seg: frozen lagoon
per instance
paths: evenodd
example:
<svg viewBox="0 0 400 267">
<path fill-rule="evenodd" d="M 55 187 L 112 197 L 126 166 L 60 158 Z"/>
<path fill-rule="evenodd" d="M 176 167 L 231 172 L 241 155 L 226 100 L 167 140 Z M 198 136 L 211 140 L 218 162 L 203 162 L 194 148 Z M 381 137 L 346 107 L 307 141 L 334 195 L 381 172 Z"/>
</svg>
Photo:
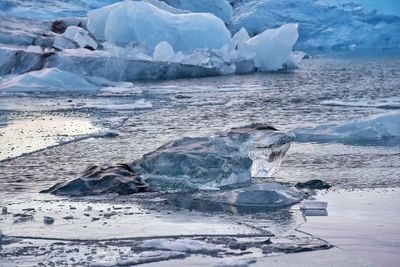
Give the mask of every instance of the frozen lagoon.
<svg viewBox="0 0 400 267">
<path fill-rule="evenodd" d="M 391 217 L 399 208 L 394 205 L 384 205 L 397 196 L 375 188 L 398 188 L 400 173 L 398 158 L 400 150 L 399 143 L 380 140 L 367 144 L 335 141 L 327 142 L 294 142 L 274 180 L 291 184 L 316 178 L 329 182 L 334 187 L 327 193 L 351 201 L 355 208 L 337 202 L 337 197 L 328 197 L 328 217 L 310 218 L 301 228 L 316 236 L 311 237 L 293 230 L 305 221 L 297 208 L 277 212 L 245 213 L 236 209 L 206 210 L 168 204 L 161 195 L 81 199 L 60 198 L 36 193 L 56 183 L 72 179 L 89 164 L 128 162 L 168 141 L 184 136 L 202 136 L 252 122 L 267 121 L 284 130 L 324 124 L 331 122 L 346 123 L 355 119 L 397 111 L 365 105 L 326 105 L 326 100 L 352 103 L 395 99 L 399 97 L 399 56 L 395 53 L 374 57 L 362 55 L 345 55 L 319 56 L 303 61 L 301 68 L 287 72 L 154 82 L 134 83 L 131 87 L 114 88 L 93 92 L 83 92 L 24 94 L 4 94 L 0 97 L 2 129 L 16 122 L 32 117 L 59 116 L 63 118 L 89 118 L 95 128 L 110 130 L 118 134 L 113 137 L 104 139 L 91 138 L 52 147 L 30 154 L 0 162 L 1 192 L 1 205 L 7 206 L 9 214 L 0 216 L 0 227 L 4 235 L 29 236 L 9 245 L 3 245 L 2 260 L 12 266 L 12 261 L 19 258 L 28 265 L 36 262 L 31 256 L 47 255 L 45 247 L 57 248 L 47 261 L 68 261 L 72 258 L 81 263 L 101 262 L 102 255 L 112 255 L 104 264 L 113 264 L 127 260 L 142 262 L 168 260 L 186 257 L 175 261 L 184 265 L 200 262 L 214 265 L 239 261 L 245 264 L 261 264 L 265 261 L 292 262 L 304 261 L 318 264 L 313 256 L 330 255 L 331 259 L 340 259 L 338 266 L 352 258 L 353 266 L 380 265 L 372 259 L 364 259 L 352 250 L 365 244 L 358 234 L 350 235 L 352 227 L 340 229 L 348 239 L 356 242 L 352 249 L 336 238 L 331 239 L 337 220 L 356 211 L 374 214 L 375 205 L 359 207 L 367 198 L 383 204 L 379 206 L 382 216 L 376 216 L 377 224 L 385 225 L 387 236 L 398 236 L 397 220 Z M 325 244 L 315 237 L 323 237 L 331 244 L 345 247 L 345 252 L 336 249 L 264 258 L 263 248 L 269 237 L 275 246 L 290 245 L 300 249 L 309 246 L 316 248 Z M 199 245 L 212 249 L 199 252 L 166 251 L 155 248 L 138 249 L 144 234 L 151 239 L 158 238 L 162 235 L 171 235 L 168 242 L 184 238 L 182 246 Z M 387 251 L 396 265 L 397 238 L 392 242 L 371 246 L 370 255 L 379 250 Z M 137 109 L 135 103 L 143 99 L 150 104 L 144 109 Z M 51 225 L 43 224 L 43 216 L 52 216 L 56 221 Z M 365 198 L 358 198 L 355 189 L 365 189 Z M 362 216 L 357 225 L 367 225 L 368 216 Z M 238 243 L 247 245 L 244 254 L 236 248 Z M 29 239 L 39 236 L 47 237 L 51 240 Z M 10 146 L 1 146 L 1 152 L 9 150 Z M 99 233 L 105 241 L 90 241 L 100 238 Z M 14 224 L 17 219 L 27 221 Z M 93 250 L 97 256 L 89 257 Z M 177 238 L 181 233 L 188 236 Z M 112 107 L 124 106 L 121 110 Z M 72 239 L 61 241 L 57 238 Z"/>
</svg>

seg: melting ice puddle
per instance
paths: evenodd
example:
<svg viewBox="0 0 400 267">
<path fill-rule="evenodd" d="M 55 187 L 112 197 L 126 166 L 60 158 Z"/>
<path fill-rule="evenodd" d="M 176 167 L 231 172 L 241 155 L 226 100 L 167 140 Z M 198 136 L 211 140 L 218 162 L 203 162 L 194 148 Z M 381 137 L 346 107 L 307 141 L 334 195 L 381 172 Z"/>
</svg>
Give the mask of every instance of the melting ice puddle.
<svg viewBox="0 0 400 267">
<path fill-rule="evenodd" d="M 54 116 L 46 116 L 44 117 L 36 118 L 12 121 L 10 124 L 0 129 L 0 161 L 9 158 L 13 158 L 28 153 L 36 151 L 65 142 L 67 142 L 83 136 L 93 134 L 99 132 L 103 128 L 93 125 L 89 119 Z"/>
</svg>

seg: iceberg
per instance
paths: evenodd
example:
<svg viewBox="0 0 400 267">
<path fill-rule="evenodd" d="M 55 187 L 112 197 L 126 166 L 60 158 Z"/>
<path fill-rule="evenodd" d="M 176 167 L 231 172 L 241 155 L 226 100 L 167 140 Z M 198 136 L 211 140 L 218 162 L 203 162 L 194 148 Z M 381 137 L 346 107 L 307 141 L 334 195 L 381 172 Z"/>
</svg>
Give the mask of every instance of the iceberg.
<svg viewBox="0 0 400 267">
<path fill-rule="evenodd" d="M 71 73 L 54 68 L 46 68 L 36 71 L 32 71 L 18 76 L 7 79 L 0 84 L 0 91 L 5 92 L 25 92 L 58 91 L 79 91 L 94 90 L 98 89 L 98 87 L 90 83 L 83 77 L 79 75 Z"/>
<path fill-rule="evenodd" d="M 128 164 L 120 164 L 113 166 L 89 166 L 80 176 L 73 180 L 57 184 L 47 190 L 42 191 L 59 195 L 82 196 L 109 193 L 128 194 L 150 190 L 154 191 L 165 190 L 175 190 L 189 192 L 200 190 L 217 190 L 221 188 L 242 186 L 251 183 L 252 173 L 262 174 L 266 177 L 273 176 L 281 162 L 281 158 L 285 155 L 290 143 L 293 139 L 293 135 L 285 133 L 265 124 L 256 124 L 235 129 L 209 137 L 187 137 L 167 143 L 152 152 L 143 155 L 140 159 Z M 251 153 L 255 153 L 263 155 L 258 160 L 266 161 L 266 164 L 253 164 Z"/>
<path fill-rule="evenodd" d="M 373 141 L 386 140 L 394 138 L 396 139 L 400 138 L 400 113 L 396 112 L 393 113 L 378 115 L 363 119 L 342 123 L 325 124 L 310 128 L 300 128 L 295 130 L 296 140 L 303 141 L 354 141 L 362 142 Z"/>
<path fill-rule="evenodd" d="M 212 14 L 202 13 L 174 14 L 159 8 L 147 2 L 137 2 L 128 0 L 123 2 L 95 10 L 89 11 L 87 26 L 90 32 L 94 35 L 97 40 L 109 41 L 122 46 L 135 42 L 143 46 L 149 51 L 153 51 L 157 44 L 163 41 L 167 42 L 177 51 L 188 53 L 192 52 L 196 49 L 218 49 L 231 42 L 231 35 L 229 31 L 225 26 L 223 21 Z"/>
<path fill-rule="evenodd" d="M 254 59 L 255 67 L 261 70 L 277 70 L 282 69 L 283 64 L 286 63 L 291 53 L 293 47 L 296 42 L 298 37 L 297 24 L 286 24 L 276 29 L 268 29 L 245 42 L 247 46 L 246 46 L 249 52 L 254 54 Z"/>
</svg>

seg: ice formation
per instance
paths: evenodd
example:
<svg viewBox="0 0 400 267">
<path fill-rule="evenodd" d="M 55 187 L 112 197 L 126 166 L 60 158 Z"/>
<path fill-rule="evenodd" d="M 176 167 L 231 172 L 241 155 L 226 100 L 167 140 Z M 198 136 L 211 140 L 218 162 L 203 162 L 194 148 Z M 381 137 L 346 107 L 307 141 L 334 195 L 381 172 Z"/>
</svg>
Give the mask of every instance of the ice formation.
<svg viewBox="0 0 400 267">
<path fill-rule="evenodd" d="M 388 48 L 399 49 L 400 37 L 398 33 L 400 26 L 400 17 L 384 15 L 378 13 L 363 11 L 362 6 L 352 9 L 344 9 L 340 7 L 326 5 L 313 0 L 294 1 L 290 0 L 256 0 L 252 1 L 235 1 L 233 15 L 228 25 L 229 29 L 234 33 L 238 32 L 243 27 L 249 32 L 250 36 L 257 35 L 266 29 L 275 28 L 287 23 L 299 23 L 299 40 L 294 48 L 308 51 L 316 49 L 360 49 L 364 48 L 371 49 Z M 382 1 L 374 1 L 378 7 Z"/>
<path fill-rule="evenodd" d="M 297 140 L 310 141 L 372 141 L 395 138 L 400 138 L 400 113 L 394 112 L 375 116 L 364 119 L 356 120 L 351 122 L 341 123 L 326 124 L 310 128 L 300 128 L 295 130 Z"/>
<path fill-rule="evenodd" d="M 228 1 L 224 0 L 200 0 L 202 1 L 196 0 L 162 0 L 169 5 L 180 9 L 187 10 L 192 12 L 211 13 L 222 19 L 224 22 L 228 22 L 232 15 L 232 7 Z"/>
<path fill-rule="evenodd" d="M 276 29 L 269 29 L 250 39 L 245 42 L 247 48 L 250 53 L 255 54 L 253 59 L 256 67 L 262 70 L 278 70 L 282 68 L 283 63 L 287 62 L 292 50 L 292 48 L 296 42 L 298 37 L 297 24 L 286 24 Z"/>
<path fill-rule="evenodd" d="M 76 196 L 106 193 L 117 193 L 122 194 L 133 193 L 147 189 L 147 183 L 150 190 L 159 190 L 170 189 L 188 191 L 216 189 L 228 186 L 237 186 L 251 183 L 252 173 L 265 177 L 272 176 L 277 170 L 294 136 L 280 131 L 270 126 L 261 124 L 256 124 L 247 127 L 235 128 L 227 132 L 211 137 L 183 138 L 166 144 L 154 151 L 143 155 L 140 159 L 129 164 L 122 164 L 114 166 L 92 166 L 82 173 L 80 177 L 68 182 L 57 184 L 44 192 L 62 195 L 72 195 Z M 253 164 L 252 158 L 256 160 L 259 164 Z M 257 157 L 251 154 L 256 153 Z"/>
<path fill-rule="evenodd" d="M 59 50 L 73 49 L 78 48 L 86 48 L 92 50 L 99 48 L 97 42 L 90 36 L 89 32 L 81 27 L 75 26 L 69 26 L 62 35 L 56 36 L 53 45 L 53 47 Z"/>
<path fill-rule="evenodd" d="M 207 192 L 206 194 L 200 193 L 193 196 L 194 200 L 200 200 L 214 203 L 225 204 L 241 207 L 257 207 L 272 208 L 287 207 L 299 202 L 302 198 L 302 194 L 295 189 L 278 183 L 267 183 L 263 184 L 255 184 L 248 187 L 241 188 L 221 191 Z"/>
<path fill-rule="evenodd" d="M 221 20 L 213 15 L 204 13 L 174 14 L 158 8 L 150 3 L 130 1 L 126 1 L 95 10 L 89 12 L 87 26 L 90 32 L 99 40 L 109 41 L 119 45 L 126 45 L 133 42 L 136 42 L 143 46 L 149 51 L 153 51 L 156 45 L 163 41 L 167 42 L 177 51 L 189 53 L 197 49 L 218 49 L 225 45 L 230 43 L 231 37 L 230 33 Z"/>
<path fill-rule="evenodd" d="M 98 89 L 98 87 L 89 82 L 83 77 L 79 75 L 71 73 L 54 68 L 47 68 L 37 71 L 32 71 L 6 80 L 0 84 L 0 91 L 7 92 L 20 92 L 53 91 L 77 91 L 94 90 Z"/>
</svg>

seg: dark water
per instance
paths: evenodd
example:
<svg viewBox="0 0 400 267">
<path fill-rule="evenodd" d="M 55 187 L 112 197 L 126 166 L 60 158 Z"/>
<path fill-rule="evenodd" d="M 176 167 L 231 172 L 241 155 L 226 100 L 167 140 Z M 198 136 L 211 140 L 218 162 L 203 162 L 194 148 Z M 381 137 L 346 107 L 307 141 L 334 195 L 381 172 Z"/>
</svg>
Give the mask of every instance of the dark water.
<svg viewBox="0 0 400 267">
<path fill-rule="evenodd" d="M 276 73 L 260 73 L 252 75 L 218 77 L 144 83 L 136 83 L 134 87 L 119 93 L 100 93 L 93 95 L 49 95 L 17 97 L 13 96 L 2 96 L 2 103 L 30 103 L 31 108 L 20 111 L 10 110 L 1 112 L 2 123 L 29 116 L 54 115 L 91 117 L 97 123 L 106 126 L 121 124 L 117 128 L 120 137 L 106 139 L 90 139 L 48 149 L 0 163 L 0 194 L 6 197 L 38 191 L 60 181 L 71 179 L 89 164 L 100 163 L 130 162 L 168 141 L 185 136 L 200 136 L 207 135 L 236 126 L 259 122 L 269 122 L 280 129 L 290 129 L 329 122 L 346 121 L 371 115 L 387 113 L 391 110 L 369 107 L 333 106 L 321 105 L 322 101 L 330 100 L 341 101 L 361 101 L 395 99 L 400 97 L 400 55 L 396 53 L 388 53 L 377 56 L 351 55 L 318 56 L 303 61 L 301 69 Z M 400 144 L 396 143 L 388 145 L 374 144 L 365 145 L 333 143 L 293 143 L 275 179 L 285 182 L 305 181 L 314 178 L 323 179 L 339 188 L 396 187 L 400 185 Z M 153 103 L 153 109 L 140 111 L 109 109 L 105 105 L 130 103 L 143 98 Z M 86 106 L 66 107 L 55 104 L 66 99 L 87 104 Z"/>
</svg>

